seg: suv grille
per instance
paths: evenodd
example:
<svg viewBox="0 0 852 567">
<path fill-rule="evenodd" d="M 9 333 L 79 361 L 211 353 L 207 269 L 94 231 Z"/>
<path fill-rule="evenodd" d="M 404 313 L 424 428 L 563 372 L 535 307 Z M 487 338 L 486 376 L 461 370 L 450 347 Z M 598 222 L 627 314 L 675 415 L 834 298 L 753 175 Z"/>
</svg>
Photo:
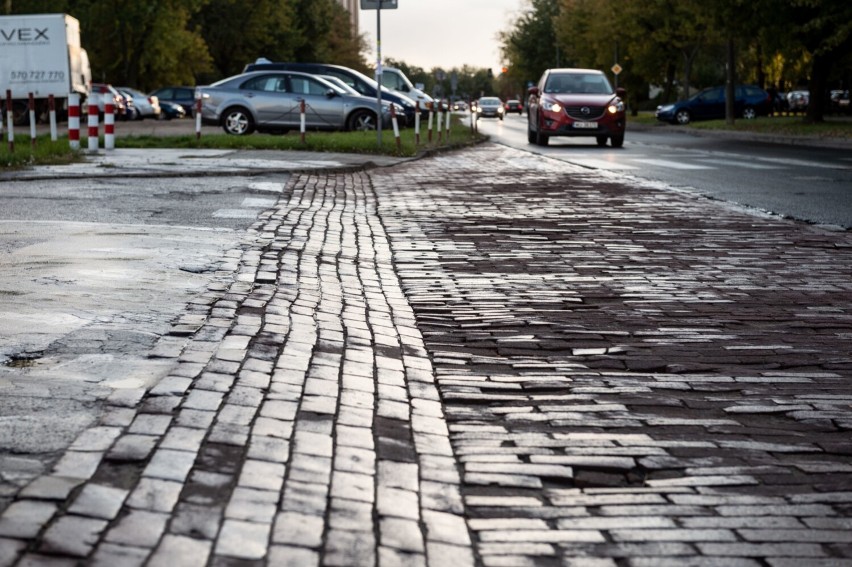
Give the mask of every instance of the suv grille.
<svg viewBox="0 0 852 567">
<path fill-rule="evenodd" d="M 580 120 L 592 120 L 600 118 L 604 114 L 605 108 L 604 106 L 569 106 L 565 108 L 566 113 L 572 118 Z"/>
</svg>

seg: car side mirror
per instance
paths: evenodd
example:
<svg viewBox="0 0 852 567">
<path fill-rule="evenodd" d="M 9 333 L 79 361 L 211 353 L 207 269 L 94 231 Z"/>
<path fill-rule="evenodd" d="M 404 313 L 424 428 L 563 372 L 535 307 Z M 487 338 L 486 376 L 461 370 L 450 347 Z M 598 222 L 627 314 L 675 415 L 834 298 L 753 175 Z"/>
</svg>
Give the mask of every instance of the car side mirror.
<svg viewBox="0 0 852 567">
<path fill-rule="evenodd" d="M 621 87 L 617 87 L 615 92 L 618 97 L 622 99 L 626 98 L 627 94 L 627 90 Z"/>
<path fill-rule="evenodd" d="M 538 87 L 532 87 L 528 89 L 528 94 L 532 96 L 538 96 L 540 91 L 539 91 Z"/>
<path fill-rule="evenodd" d="M 333 89 L 328 89 L 325 94 L 326 97 L 330 99 L 335 97 L 337 96 L 337 92 Z"/>
</svg>

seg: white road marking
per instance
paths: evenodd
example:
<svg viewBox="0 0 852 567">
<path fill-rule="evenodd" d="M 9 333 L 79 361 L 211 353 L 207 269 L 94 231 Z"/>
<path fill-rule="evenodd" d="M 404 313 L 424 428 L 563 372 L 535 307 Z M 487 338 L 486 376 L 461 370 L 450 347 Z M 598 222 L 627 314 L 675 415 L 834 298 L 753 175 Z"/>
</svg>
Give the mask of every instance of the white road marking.
<svg viewBox="0 0 852 567">
<path fill-rule="evenodd" d="M 285 186 L 283 183 L 273 182 L 254 182 L 249 184 L 248 188 L 251 190 L 269 192 L 275 193 L 279 193 L 283 192 Z"/>
<path fill-rule="evenodd" d="M 711 166 L 692 164 L 667 160 L 653 159 L 634 159 L 633 161 L 650 165 L 667 168 L 681 170 L 698 170 L 717 169 Z"/>
<path fill-rule="evenodd" d="M 213 212 L 212 216 L 216 218 L 229 218 L 236 219 L 240 218 L 247 219 L 251 219 L 256 218 L 259 212 L 257 209 L 220 209 Z"/>
<path fill-rule="evenodd" d="M 249 197 L 245 198 L 241 204 L 242 207 L 251 208 L 259 208 L 266 209 L 274 207 L 278 200 L 271 199 L 255 198 Z"/>
<path fill-rule="evenodd" d="M 702 158 L 697 161 L 704 163 L 729 167 L 738 167 L 750 169 L 767 170 L 784 169 L 784 166 L 780 165 L 772 165 L 741 161 L 713 158 Z"/>
<path fill-rule="evenodd" d="M 632 170 L 639 169 L 637 166 L 629 165 L 622 162 L 614 162 L 601 159 L 587 158 L 571 158 L 567 160 L 568 162 L 582 166 L 595 169 L 610 170 Z"/>
</svg>

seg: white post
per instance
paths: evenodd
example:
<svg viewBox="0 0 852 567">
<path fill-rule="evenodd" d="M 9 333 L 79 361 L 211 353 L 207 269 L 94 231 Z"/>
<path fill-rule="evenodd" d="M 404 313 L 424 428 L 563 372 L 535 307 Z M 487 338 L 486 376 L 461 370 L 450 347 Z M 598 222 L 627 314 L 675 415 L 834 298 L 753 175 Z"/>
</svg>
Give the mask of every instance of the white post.
<svg viewBox="0 0 852 567">
<path fill-rule="evenodd" d="M 35 108 L 34 95 L 33 93 L 29 93 L 28 109 L 29 115 L 31 145 L 33 148 L 36 144 L 37 133 L 36 130 L 36 119 Z"/>
<path fill-rule="evenodd" d="M 420 123 L 421 119 L 420 102 L 417 100 L 415 110 L 415 145 L 418 146 L 420 145 Z"/>
<path fill-rule="evenodd" d="M 51 141 L 58 141 L 57 125 L 56 116 L 55 101 L 55 97 L 51 94 L 49 97 L 49 113 L 50 129 Z"/>
</svg>

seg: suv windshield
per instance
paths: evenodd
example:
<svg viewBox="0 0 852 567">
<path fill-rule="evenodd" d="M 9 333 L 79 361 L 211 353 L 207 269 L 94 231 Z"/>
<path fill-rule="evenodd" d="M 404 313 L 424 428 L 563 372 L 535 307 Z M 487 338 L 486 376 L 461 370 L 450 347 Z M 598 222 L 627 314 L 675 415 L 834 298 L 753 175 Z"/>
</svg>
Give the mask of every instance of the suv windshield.
<svg viewBox="0 0 852 567">
<path fill-rule="evenodd" d="M 551 73 L 547 79 L 544 88 L 544 93 L 567 94 L 611 94 L 613 91 L 606 77 L 601 74 L 593 73 Z"/>
</svg>

